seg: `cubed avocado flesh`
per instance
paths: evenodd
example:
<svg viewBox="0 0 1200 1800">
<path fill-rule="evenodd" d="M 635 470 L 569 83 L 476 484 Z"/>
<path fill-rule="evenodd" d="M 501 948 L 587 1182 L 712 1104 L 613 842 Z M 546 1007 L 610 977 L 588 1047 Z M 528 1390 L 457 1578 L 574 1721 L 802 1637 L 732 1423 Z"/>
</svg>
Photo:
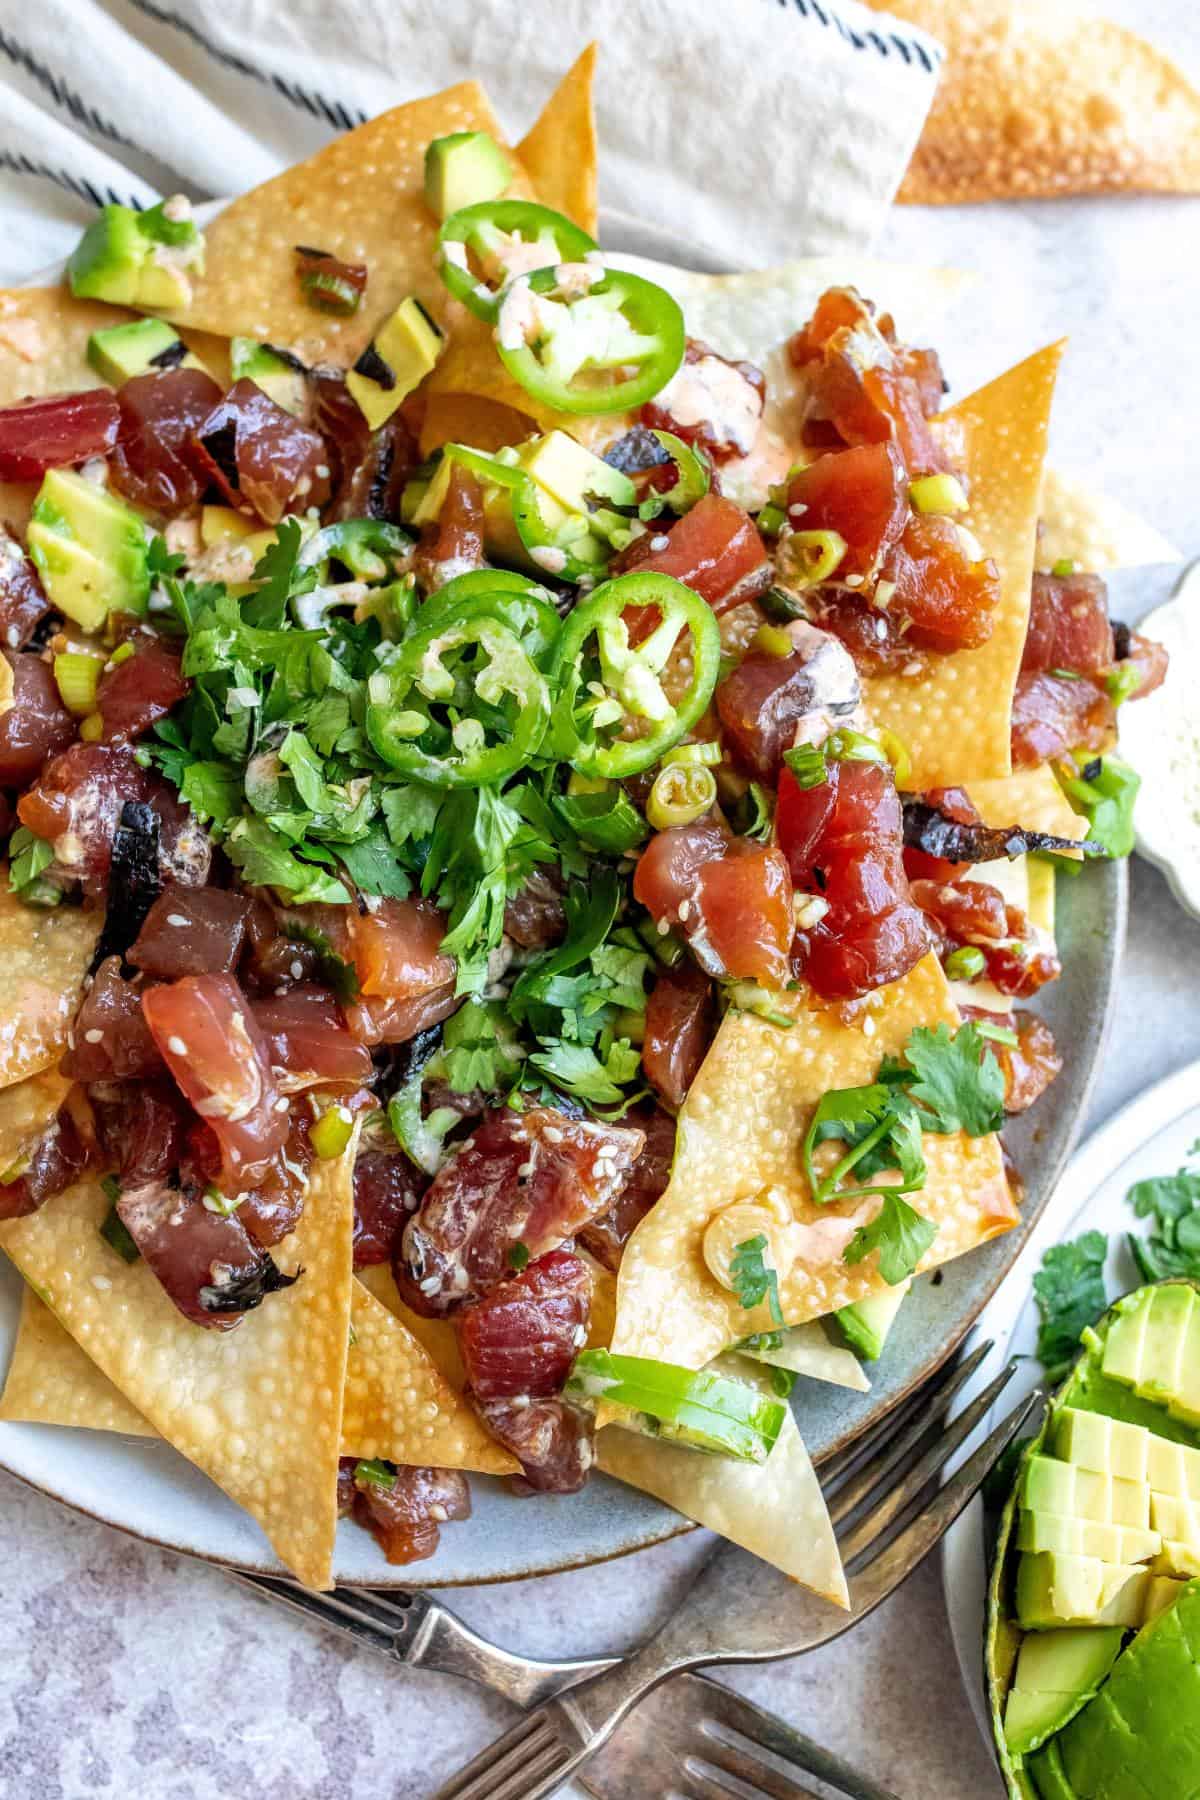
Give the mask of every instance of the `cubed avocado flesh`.
<svg viewBox="0 0 1200 1800">
<path fill-rule="evenodd" d="M 378 429 L 435 366 L 444 348 L 444 334 L 415 296 L 407 297 L 377 332 L 370 346 L 346 376 L 346 384 L 372 430 Z"/>
<path fill-rule="evenodd" d="M 488 132 L 464 131 L 437 138 L 430 143 L 425 151 L 424 186 L 426 203 L 440 222 L 466 206 L 493 200 L 504 194 L 512 178 L 512 165 Z"/>
<path fill-rule="evenodd" d="M 134 377 L 168 367 L 203 368 L 198 359 L 187 350 L 172 327 L 157 319 L 143 318 L 92 333 L 88 341 L 87 358 L 90 365 L 107 381 L 117 386 Z"/>
<path fill-rule="evenodd" d="M 1177 1389 L 1170 1402 L 1169 1411 L 1175 1417 L 1193 1425 L 1200 1424 L 1200 1305 L 1194 1305 L 1191 1313 L 1179 1371 Z"/>
<path fill-rule="evenodd" d="M 190 272 L 203 269 L 204 243 L 187 213 L 186 202 L 180 199 L 140 213 L 136 209 L 119 205 L 104 206 L 90 223 L 68 261 L 67 272 L 72 293 L 150 311 L 168 311 L 187 303 L 191 296 Z M 183 209 L 179 217 L 164 217 L 174 206 Z"/>
<path fill-rule="evenodd" d="M 1032 1776 L 1040 1800 L 1080 1800 L 1066 1776 L 1057 1742 L 1051 1742 L 1032 1757 L 1026 1766 L 1028 1773 Z"/>
<path fill-rule="evenodd" d="M 1143 1365 L 1142 1350 L 1149 1311 L 1150 1291 L 1142 1290 L 1131 1300 L 1120 1305 L 1104 1339 L 1101 1363 L 1104 1376 L 1135 1388 Z"/>
<path fill-rule="evenodd" d="M 911 1284 L 911 1279 L 883 1293 L 869 1296 L 836 1312 L 838 1324 L 852 1348 L 864 1360 L 876 1360 L 881 1356 L 889 1333 Z"/>
<path fill-rule="evenodd" d="M 117 498 L 71 470 L 52 470 L 45 476 L 34 503 L 27 538 L 29 552 L 53 605 L 87 631 L 100 630 L 110 611 L 145 613 L 150 589 L 146 534 L 141 517 Z"/>
<path fill-rule="evenodd" d="M 1110 1419 L 1101 1414 L 1064 1407 L 1054 1421 L 1053 1444 L 1056 1456 L 1081 1468 L 1104 1473 L 1138 1483 L 1148 1483 L 1151 1433 L 1144 1427 Z"/>
<path fill-rule="evenodd" d="M 633 506 L 637 493 L 629 477 L 610 466 L 565 432 L 554 430 L 521 446 L 518 452 L 520 463 L 541 489 L 570 511 L 586 515 L 594 509 L 597 500 L 607 501 L 617 506 Z"/>
<path fill-rule="evenodd" d="M 257 528 L 253 520 L 234 508 L 216 505 L 204 505 L 201 510 L 200 525 L 201 541 L 205 549 L 232 539 L 245 539 L 255 534 Z"/>
<path fill-rule="evenodd" d="M 1149 1525 L 1150 1490 L 1147 1484 L 1130 1481 L 1106 1473 L 1082 1469 L 1048 1456 L 1034 1455 L 1027 1464 L 1022 1477 L 1021 1503 L 1027 1510 L 1146 1529 Z"/>
<path fill-rule="evenodd" d="M 1052 1551 L 1065 1554 L 1095 1557 L 1109 1564 L 1132 1564 L 1150 1560 L 1163 1549 L 1161 1534 L 1155 1531 L 1021 1509 L 1017 1542 L 1019 1550 L 1033 1552 Z"/>
<path fill-rule="evenodd" d="M 230 341 L 230 372 L 233 380 L 250 379 L 279 406 L 297 417 L 305 412 L 307 401 L 307 383 L 301 368 L 293 365 L 269 346 L 250 338 L 234 336 Z"/>
<path fill-rule="evenodd" d="M 1179 1392 L 1184 1353 L 1194 1304 L 1194 1295 L 1191 1287 L 1180 1283 L 1173 1283 L 1153 1289 L 1142 1345 L 1142 1362 L 1138 1379 L 1132 1384 L 1141 1397 L 1166 1404 L 1175 1399 Z"/>
<path fill-rule="evenodd" d="M 1022 1553 L 1017 1566 L 1016 1597 L 1018 1620 L 1024 1630 L 1052 1629 L 1063 1626 L 1118 1625 L 1131 1628 L 1140 1624 L 1150 1573 L 1142 1566 L 1108 1565 L 1093 1557 L 1052 1552 Z"/>
<path fill-rule="evenodd" d="M 1021 1644 L 1014 1684 L 1009 1693 L 1004 1722 L 1005 1737 L 1012 1752 L 1023 1755 L 1033 1750 L 1071 1719 L 1097 1690 L 1119 1654 L 1124 1635 L 1120 1627 L 1067 1629 L 1026 1635 Z"/>
</svg>

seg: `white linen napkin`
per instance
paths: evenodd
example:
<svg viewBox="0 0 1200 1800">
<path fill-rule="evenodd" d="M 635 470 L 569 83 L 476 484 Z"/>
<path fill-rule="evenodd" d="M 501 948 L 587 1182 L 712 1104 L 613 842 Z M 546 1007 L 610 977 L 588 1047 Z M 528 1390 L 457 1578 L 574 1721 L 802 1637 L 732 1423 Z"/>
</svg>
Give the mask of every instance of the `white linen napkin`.
<svg viewBox="0 0 1200 1800">
<path fill-rule="evenodd" d="M 37 0 L 5 8 L 0 30 L 0 281 L 15 282 L 68 252 L 96 205 L 113 200 L 143 204 L 175 190 L 198 200 L 242 191 L 317 149 L 329 136 L 395 104 L 471 76 L 481 78 L 512 137 L 521 136 L 562 74 L 591 38 L 601 40 L 597 94 L 601 203 L 654 222 L 742 267 L 869 245 L 900 180 L 932 98 L 942 52 L 927 35 L 849 0 L 440 0 L 223 0 L 218 8 L 176 0 Z"/>
</svg>

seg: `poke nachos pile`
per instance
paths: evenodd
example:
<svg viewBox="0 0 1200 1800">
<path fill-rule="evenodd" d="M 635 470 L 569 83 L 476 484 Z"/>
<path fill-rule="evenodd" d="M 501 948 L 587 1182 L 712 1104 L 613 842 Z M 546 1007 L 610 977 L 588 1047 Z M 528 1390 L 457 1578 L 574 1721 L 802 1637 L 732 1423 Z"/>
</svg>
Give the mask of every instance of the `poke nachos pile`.
<svg viewBox="0 0 1200 1800">
<path fill-rule="evenodd" d="M 736 353 L 747 277 L 716 286 L 728 319 L 716 347 L 689 329 L 689 280 L 611 260 L 596 241 L 588 56 L 514 151 L 473 83 L 386 114 L 228 208 L 203 232 L 178 198 L 142 213 L 103 207 L 70 260 L 65 286 L 0 298 L 0 673 L 10 1019 L 0 1049 L 0 1242 L 30 1285 L 3 1413 L 161 1434 L 245 1505 L 302 1580 L 327 1586 L 338 1512 L 370 1526 L 393 1563 L 426 1558 L 471 1505 L 466 1470 L 507 1476 L 518 1492 L 576 1493 L 597 1464 L 745 1543 L 834 1598 L 845 1594 L 835 1547 L 786 1397 L 797 1372 L 859 1385 L 913 1276 L 1019 1222 L 997 1132 L 1055 1079 L 1061 1055 L 1029 1001 L 1061 972 L 1053 931 L 1053 865 L 1128 851 L 1133 778 L 1113 755 L 1118 708 L 1161 682 L 1166 654 L 1110 619 L 1100 576 L 1037 558 L 1037 518 L 1056 346 L 949 410 L 937 353 L 908 345 L 881 297 L 795 270 L 778 277 L 789 332 L 767 358 Z"/>
</svg>

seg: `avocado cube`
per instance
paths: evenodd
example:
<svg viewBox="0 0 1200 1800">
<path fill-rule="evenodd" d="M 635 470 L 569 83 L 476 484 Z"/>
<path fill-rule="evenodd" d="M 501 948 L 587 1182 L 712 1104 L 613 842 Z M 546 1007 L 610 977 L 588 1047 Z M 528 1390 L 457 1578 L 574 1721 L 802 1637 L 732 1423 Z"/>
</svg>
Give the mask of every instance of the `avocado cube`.
<svg viewBox="0 0 1200 1800">
<path fill-rule="evenodd" d="M 444 334 L 415 296 L 408 296 L 377 331 L 373 341 L 346 376 L 346 383 L 372 431 L 379 428 L 436 365 L 445 344 Z"/>
<path fill-rule="evenodd" d="M 171 327 L 158 319 L 144 318 L 92 333 L 87 344 L 87 359 L 92 368 L 111 384 L 117 386 L 134 377 L 163 368 L 173 367 L 203 368 L 198 359 L 188 351 Z"/>
<path fill-rule="evenodd" d="M 1153 1528 L 1163 1535 L 1200 1551 L 1200 1513 L 1192 1502 L 1174 1495 L 1151 1494 L 1151 1515 Z"/>
<path fill-rule="evenodd" d="M 256 533 L 258 527 L 253 519 L 231 507 L 215 505 L 206 505 L 201 508 L 200 525 L 201 542 L 205 548 L 233 539 L 245 539 Z"/>
<path fill-rule="evenodd" d="M 1147 1482 L 1150 1434 L 1145 1427 L 1110 1418 L 1098 1413 L 1067 1407 L 1060 1412 L 1055 1420 L 1053 1441 L 1056 1455 L 1080 1467 L 1140 1483 Z"/>
<path fill-rule="evenodd" d="M 1076 1628 L 1028 1634 L 1024 1637 L 1004 1715 L 1005 1738 L 1013 1754 L 1026 1755 L 1065 1725 L 1095 1693 L 1119 1654 L 1124 1634 L 1120 1627 Z"/>
<path fill-rule="evenodd" d="M 521 446 L 518 453 L 521 464 L 539 486 L 567 509 L 585 515 L 595 510 L 596 503 L 602 500 L 616 506 L 632 506 L 636 500 L 636 491 L 629 477 L 607 464 L 564 431 L 554 430 Z"/>
<path fill-rule="evenodd" d="M 294 365 L 272 348 L 253 339 L 235 336 L 230 341 L 230 371 L 234 382 L 240 379 L 250 379 L 278 405 L 295 416 L 302 416 L 306 412 L 308 395 L 307 383 L 302 364 Z"/>
<path fill-rule="evenodd" d="M 27 538 L 29 552 L 52 604 L 88 632 L 100 629 L 110 611 L 146 612 L 150 587 L 145 526 L 139 515 L 114 496 L 71 470 L 50 470 L 44 478 L 34 503 Z"/>
<path fill-rule="evenodd" d="M 1152 1564 L 1155 1575 L 1170 1576 L 1189 1580 L 1200 1575 L 1200 1548 L 1186 1542 L 1164 1537 L 1161 1550 Z"/>
<path fill-rule="evenodd" d="M 1170 1415 L 1189 1424 L 1200 1424 L 1200 1307 L 1193 1304 L 1179 1368 L 1177 1388 L 1169 1406 Z"/>
<path fill-rule="evenodd" d="M 880 1357 L 893 1324 L 913 1281 L 909 1280 L 882 1293 L 870 1295 L 836 1312 L 838 1325 L 854 1351 L 864 1360 L 875 1361 Z"/>
<path fill-rule="evenodd" d="M 1136 1386 L 1143 1366 L 1143 1345 L 1150 1300 L 1149 1290 L 1141 1290 L 1119 1303 L 1104 1339 L 1102 1357 L 1102 1371 L 1109 1378 L 1129 1386 Z"/>
<path fill-rule="evenodd" d="M 1176 1495 L 1200 1502 L 1200 1452 L 1190 1447 L 1152 1435 L 1148 1447 L 1148 1477 L 1152 1488 L 1157 1492 Z"/>
<path fill-rule="evenodd" d="M 135 209 L 119 205 L 103 206 L 88 226 L 68 261 L 67 270 L 71 291 L 75 296 L 101 299 L 120 305 L 136 305 L 139 275 L 147 252 L 147 242 L 139 226 L 139 216 Z"/>
<path fill-rule="evenodd" d="M 1021 1504 L 1030 1510 L 1062 1516 L 1147 1528 L 1149 1524 L 1149 1489 L 1146 1484 L 1076 1467 L 1053 1458 L 1037 1455 L 1030 1459 L 1023 1478 Z"/>
<path fill-rule="evenodd" d="M 1141 1354 L 1141 1365 L 1134 1385 L 1139 1397 L 1166 1404 L 1178 1395 L 1184 1352 L 1194 1304 L 1194 1293 L 1190 1286 L 1180 1283 L 1172 1283 L 1151 1290 Z"/>
<path fill-rule="evenodd" d="M 497 199 L 506 191 L 512 178 L 512 165 L 488 132 L 481 131 L 463 131 L 434 139 L 426 149 L 424 163 L 424 188 L 426 203 L 440 222 L 466 206 Z"/>
<path fill-rule="evenodd" d="M 1079 1796 L 1068 1780 L 1062 1762 L 1061 1751 L 1056 1740 L 1043 1747 L 1025 1766 L 1033 1782 L 1040 1800 L 1084 1800 L 1084 1796 Z"/>
<path fill-rule="evenodd" d="M 1021 1555 L 1018 1563 L 1016 1589 L 1018 1621 L 1025 1630 L 1049 1629 L 1062 1625 L 1107 1625 L 1134 1626 L 1140 1623 L 1149 1572 L 1142 1567 L 1108 1565 L 1090 1556 L 1046 1552 Z"/>
<path fill-rule="evenodd" d="M 1162 1549 L 1162 1540 L 1157 1532 L 1103 1522 L 1062 1517 L 1044 1513 L 1021 1510 L 1017 1541 L 1019 1550 L 1032 1552 L 1053 1551 L 1060 1553 L 1095 1557 L 1110 1564 L 1132 1564 L 1148 1560 Z"/>
</svg>

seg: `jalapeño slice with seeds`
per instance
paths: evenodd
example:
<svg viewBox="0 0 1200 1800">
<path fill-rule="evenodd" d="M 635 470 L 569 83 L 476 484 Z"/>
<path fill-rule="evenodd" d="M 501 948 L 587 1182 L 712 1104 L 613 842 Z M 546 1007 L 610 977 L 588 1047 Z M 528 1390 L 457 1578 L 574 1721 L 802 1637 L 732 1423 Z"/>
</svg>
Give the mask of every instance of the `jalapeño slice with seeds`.
<svg viewBox="0 0 1200 1800">
<path fill-rule="evenodd" d="M 496 320 L 501 293 L 512 279 L 558 264 L 582 262 L 599 250 L 594 239 L 562 214 L 538 204 L 521 200 L 492 200 L 465 207 L 449 216 L 439 231 L 436 259 L 439 275 L 452 295 L 488 324 Z"/>
<path fill-rule="evenodd" d="M 512 377 L 540 403 L 558 412 L 600 414 L 634 409 L 661 391 L 683 362 L 686 339 L 683 315 L 676 300 L 660 286 L 624 271 L 607 270 L 589 261 L 548 267 L 511 281 L 503 293 L 496 317 L 495 336 L 498 353 Z"/>
</svg>

